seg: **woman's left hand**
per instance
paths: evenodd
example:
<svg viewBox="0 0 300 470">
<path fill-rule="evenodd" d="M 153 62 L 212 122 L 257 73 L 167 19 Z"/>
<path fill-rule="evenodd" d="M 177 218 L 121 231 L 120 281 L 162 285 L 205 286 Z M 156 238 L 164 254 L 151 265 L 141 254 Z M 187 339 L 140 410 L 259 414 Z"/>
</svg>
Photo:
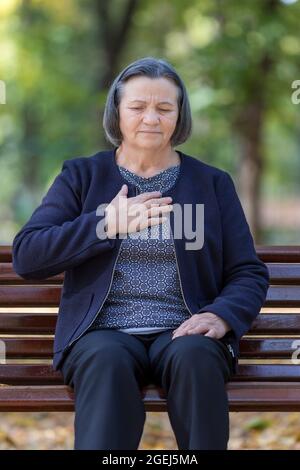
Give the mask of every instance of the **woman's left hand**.
<svg viewBox="0 0 300 470">
<path fill-rule="evenodd" d="M 174 330 L 172 339 L 181 336 L 195 334 L 203 334 L 210 337 L 220 339 L 231 329 L 227 322 L 215 314 L 210 312 L 204 312 L 200 314 L 195 314 L 190 318 L 184 322 L 175 330 Z"/>
</svg>

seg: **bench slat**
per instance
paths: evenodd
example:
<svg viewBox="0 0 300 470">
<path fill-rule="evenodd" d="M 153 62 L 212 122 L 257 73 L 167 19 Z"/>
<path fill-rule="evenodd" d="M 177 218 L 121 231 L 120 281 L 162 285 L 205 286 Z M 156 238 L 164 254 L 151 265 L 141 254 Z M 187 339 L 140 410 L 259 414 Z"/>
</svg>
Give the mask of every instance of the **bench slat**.
<svg viewBox="0 0 300 470">
<path fill-rule="evenodd" d="M 240 343 L 240 356 L 243 360 L 244 358 L 259 359 L 291 359 L 292 354 L 295 349 L 300 346 L 300 339 L 295 337 L 291 338 L 272 338 L 264 339 L 247 337 L 242 339 Z M 297 340 L 298 344 L 293 343 Z"/>
<path fill-rule="evenodd" d="M 3 341 L 5 344 L 6 359 L 51 359 L 53 355 L 53 339 L 47 338 L 5 338 L 0 336 L 0 341 Z"/>
<path fill-rule="evenodd" d="M 270 276 L 270 283 L 280 285 L 300 285 L 300 264 L 278 263 L 267 263 L 268 268 Z"/>
<path fill-rule="evenodd" d="M 270 280 L 271 284 L 290 285 L 300 285 L 300 264 L 280 263 L 266 263 L 270 274 Z M 8 284 L 19 285 L 28 285 L 33 284 L 33 281 L 26 280 L 15 273 L 12 263 L 0 263 L 0 284 L 4 285 Z M 34 284 L 60 285 L 62 286 L 64 279 L 64 273 L 50 277 L 45 280 L 35 280 Z"/>
<path fill-rule="evenodd" d="M 292 354 L 296 347 L 300 346 L 300 339 L 294 337 L 292 338 L 271 338 L 273 339 L 255 338 L 248 337 L 242 339 L 240 346 L 241 358 L 243 359 L 247 358 L 272 359 L 280 358 L 281 359 L 290 359 Z M 0 336 L 0 340 L 5 342 L 7 359 L 51 359 L 53 354 L 53 339 L 49 338 L 6 338 Z M 299 341 L 298 345 L 293 345 L 294 341 Z"/>
<path fill-rule="evenodd" d="M 55 327 L 57 319 L 57 313 L 42 313 L 36 312 L 32 313 L 14 312 L 0 312 L 0 334 L 24 334 L 28 333 L 37 334 L 54 334 Z M 266 314 L 260 314 L 254 321 L 251 329 L 248 334 L 263 334 L 270 335 L 287 334 L 291 335 L 296 334 L 300 334 L 300 314 L 275 314 L 268 313 Z"/>
<path fill-rule="evenodd" d="M 289 383 L 281 382 L 277 383 L 267 382 L 253 382 L 249 383 L 233 382 L 227 384 L 230 411 L 300 411 L 300 383 Z M 57 386 L 0 386 L 0 411 L 74 411 L 74 394 L 72 389 L 65 385 L 59 385 Z M 146 411 L 167 412 L 166 400 L 162 390 L 151 385 L 141 389 L 141 394 L 144 402 Z"/>
<path fill-rule="evenodd" d="M 54 371 L 51 365 L 45 364 L 0 364 L 0 384 L 21 385 L 49 385 L 62 384 L 63 382 L 60 371 Z M 286 364 L 239 364 L 237 375 L 233 377 L 233 381 L 279 381 L 284 379 L 286 381 L 299 381 L 300 371 L 300 365 Z"/>
<path fill-rule="evenodd" d="M 293 246 L 289 245 L 279 245 L 275 246 L 261 245 L 256 245 L 255 249 L 259 257 L 265 262 L 286 262 L 295 263 L 300 262 L 300 251 L 298 245 Z M 12 245 L 0 245 L 0 262 L 12 262 Z"/>
<path fill-rule="evenodd" d="M 55 307 L 59 305 L 61 294 L 61 287 L 59 286 L 11 286 L 0 286 L 0 307 Z"/>
<path fill-rule="evenodd" d="M 267 307 L 299 307 L 300 301 L 300 286 L 271 286 L 268 290 L 266 301 L 264 305 Z"/>
<path fill-rule="evenodd" d="M 244 383 L 234 382 L 229 382 L 227 386 L 230 411 L 300 411 L 300 383 L 291 382 L 287 383 L 283 382 L 248 382 Z"/>
<path fill-rule="evenodd" d="M 233 379 L 233 381 L 278 381 L 282 380 L 289 381 L 299 381 L 300 373 L 300 365 L 292 364 L 239 364 L 238 369 L 237 375 Z"/>
<path fill-rule="evenodd" d="M 290 245 L 283 245 L 273 246 L 261 245 L 255 247 L 256 252 L 260 259 L 266 263 L 270 262 L 285 263 L 300 263 L 300 252 L 299 245 L 292 246 Z"/>
<path fill-rule="evenodd" d="M 241 342 L 241 359 L 237 374 L 228 385 L 230 411 L 272 411 L 300 411 L 300 364 L 255 364 L 249 359 L 290 359 L 295 348 L 291 347 L 300 333 L 300 314 L 279 314 L 275 313 L 263 314 L 256 319 L 250 332 Z M 5 312 L 0 314 L 0 334 L 28 334 L 29 338 L 5 338 L 7 355 L 8 359 L 15 360 L 19 358 L 26 359 L 28 363 L 18 364 L 14 363 L 0 364 L 0 382 L 12 385 L 0 386 L 0 410 L 15 411 L 70 411 L 74 409 L 73 392 L 63 384 L 61 372 L 53 370 L 52 365 L 32 362 L 52 358 L 53 338 L 32 338 L 32 334 L 54 334 L 57 313 L 15 313 Z M 12 265 L 11 246 L 0 246 L 0 307 L 58 307 L 65 273 L 44 280 L 27 281 L 15 274 Z M 268 266 L 271 279 L 271 286 L 268 292 L 265 307 L 295 307 L 300 310 L 300 247 L 279 246 L 275 247 L 260 246 L 256 248 L 259 256 Z M 166 411 L 166 400 L 161 389 L 149 386 L 143 392 L 146 411 Z M 288 338 L 276 338 L 276 335 L 295 335 Z M 254 335 L 270 335 L 270 338 L 252 337 Z"/>
<path fill-rule="evenodd" d="M 280 335 L 289 334 L 300 334 L 300 314 L 260 314 L 255 320 L 252 325 L 251 329 L 248 333 L 255 334 Z"/>
<path fill-rule="evenodd" d="M 0 307 L 56 307 L 59 305 L 61 294 L 61 286 L 11 286 L 0 285 Z M 265 304 L 266 307 L 299 307 L 300 303 L 300 286 L 271 286 L 268 291 L 267 298 Z"/>
<path fill-rule="evenodd" d="M 57 317 L 57 313 L 34 313 L 12 312 L 6 313 L 0 313 L 0 333 L 3 334 L 45 334 L 54 334 Z"/>
<path fill-rule="evenodd" d="M 62 376 L 60 371 L 55 371 L 51 365 L 47 364 L 16 364 L 0 364 L 0 384 L 19 385 L 47 385 L 62 384 Z"/>
</svg>

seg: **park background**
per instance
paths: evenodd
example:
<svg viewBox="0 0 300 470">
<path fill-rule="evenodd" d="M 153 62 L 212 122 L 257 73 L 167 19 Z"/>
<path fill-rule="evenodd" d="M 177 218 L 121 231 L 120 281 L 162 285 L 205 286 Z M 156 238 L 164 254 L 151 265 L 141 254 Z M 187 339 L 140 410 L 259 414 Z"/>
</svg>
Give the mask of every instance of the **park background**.
<svg viewBox="0 0 300 470">
<path fill-rule="evenodd" d="M 15 234 L 28 219 L 61 169 L 64 160 L 81 156 L 87 156 L 112 146 L 105 140 L 102 124 L 102 118 L 108 88 L 121 69 L 134 60 L 147 56 L 166 59 L 173 65 L 186 84 L 193 116 L 193 130 L 191 138 L 177 149 L 227 171 L 232 175 L 256 244 L 265 245 L 299 245 L 300 215 L 300 105 L 295 98 L 295 81 L 300 79 L 300 1 L 292 0 L 119 0 L 0 0 L 0 79 L 5 85 L 5 101 L 0 104 L 0 245 L 11 244 Z M 2 413 L 0 423 L 0 449 L 71 449 L 73 444 L 73 413 Z M 296 413 L 231 413 L 231 435 L 229 448 L 300 449 L 300 415 Z M 176 449 L 176 443 L 166 413 L 148 413 L 140 449 Z"/>
</svg>

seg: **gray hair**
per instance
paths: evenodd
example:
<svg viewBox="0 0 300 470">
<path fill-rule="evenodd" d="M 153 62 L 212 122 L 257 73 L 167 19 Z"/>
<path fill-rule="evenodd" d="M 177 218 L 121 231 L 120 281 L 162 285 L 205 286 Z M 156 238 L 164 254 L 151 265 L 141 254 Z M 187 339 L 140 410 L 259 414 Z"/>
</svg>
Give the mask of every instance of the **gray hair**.
<svg viewBox="0 0 300 470">
<path fill-rule="evenodd" d="M 166 78 L 172 80 L 178 89 L 178 107 L 179 113 L 175 129 L 171 139 L 171 145 L 176 146 L 185 142 L 191 134 L 192 128 L 192 120 L 190 106 L 187 92 L 183 82 L 171 64 L 162 59 L 157 59 L 153 57 L 146 57 L 137 60 L 130 64 L 120 72 L 111 85 L 108 93 L 103 116 L 103 126 L 107 140 L 116 147 L 120 145 L 123 139 L 119 124 L 119 105 L 121 100 L 124 83 L 131 78 L 137 76 L 145 76 L 151 78 Z"/>
</svg>

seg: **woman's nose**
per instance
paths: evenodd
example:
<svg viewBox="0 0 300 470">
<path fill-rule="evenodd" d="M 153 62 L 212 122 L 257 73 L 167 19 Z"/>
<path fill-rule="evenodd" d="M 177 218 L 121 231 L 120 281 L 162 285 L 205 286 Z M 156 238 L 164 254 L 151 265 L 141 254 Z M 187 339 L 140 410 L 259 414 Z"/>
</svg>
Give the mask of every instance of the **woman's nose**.
<svg viewBox="0 0 300 470">
<path fill-rule="evenodd" d="M 158 119 L 159 121 L 159 116 L 157 112 L 153 111 L 149 110 L 151 111 L 145 111 L 143 117 L 143 121 L 146 123 L 157 123 Z"/>
</svg>

